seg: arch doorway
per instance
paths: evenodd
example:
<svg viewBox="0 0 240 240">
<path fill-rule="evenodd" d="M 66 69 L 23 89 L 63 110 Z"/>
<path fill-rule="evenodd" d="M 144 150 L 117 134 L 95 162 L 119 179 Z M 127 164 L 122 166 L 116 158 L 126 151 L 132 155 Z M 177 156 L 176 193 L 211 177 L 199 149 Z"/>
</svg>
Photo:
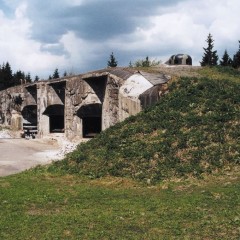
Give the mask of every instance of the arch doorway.
<svg viewBox="0 0 240 240">
<path fill-rule="evenodd" d="M 49 118 L 49 129 L 50 133 L 64 133 L 64 105 L 56 104 L 55 105 L 51 105 L 47 107 L 43 114 L 48 116 Z"/>
<path fill-rule="evenodd" d="M 82 106 L 78 111 L 77 114 L 82 120 L 82 129 L 83 137 L 86 138 L 93 138 L 97 134 L 101 132 L 102 126 L 101 128 L 102 122 L 102 104 L 95 103 L 97 104 L 90 104 Z"/>
</svg>

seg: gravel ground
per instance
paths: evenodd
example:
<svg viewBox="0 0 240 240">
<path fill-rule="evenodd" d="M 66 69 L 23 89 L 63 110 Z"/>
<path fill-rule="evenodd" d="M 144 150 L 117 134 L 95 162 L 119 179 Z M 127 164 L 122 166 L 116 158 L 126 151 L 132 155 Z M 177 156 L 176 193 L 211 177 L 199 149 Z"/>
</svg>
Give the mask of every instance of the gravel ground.
<svg viewBox="0 0 240 240">
<path fill-rule="evenodd" d="M 0 176 L 5 176 L 17 173 L 36 166 L 41 165 L 48 164 L 54 161 L 63 159 L 66 154 L 74 150 L 79 143 L 79 142 L 73 143 L 60 136 L 56 138 L 50 137 L 42 139 L 27 139 L 16 137 L 16 133 L 12 132 L 8 130 L 2 130 L 0 133 Z"/>
</svg>

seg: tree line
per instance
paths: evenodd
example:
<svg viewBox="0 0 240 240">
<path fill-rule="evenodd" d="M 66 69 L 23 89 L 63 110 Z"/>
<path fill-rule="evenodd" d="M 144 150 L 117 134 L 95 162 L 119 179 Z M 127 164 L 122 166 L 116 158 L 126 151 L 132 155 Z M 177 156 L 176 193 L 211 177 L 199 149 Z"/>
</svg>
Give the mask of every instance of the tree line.
<svg viewBox="0 0 240 240">
<path fill-rule="evenodd" d="M 239 47 L 235 54 L 234 54 L 232 58 L 231 58 L 228 53 L 226 49 L 220 61 L 218 62 L 219 58 L 217 52 L 217 50 L 213 50 L 214 48 L 214 40 L 210 32 L 206 40 L 207 44 L 207 48 L 203 47 L 204 53 L 202 59 L 201 63 L 200 61 L 201 66 L 215 66 L 219 65 L 224 67 L 229 66 L 227 67 L 232 67 L 237 69 L 240 68 L 240 41 L 238 41 L 239 43 Z M 150 60 L 148 56 L 144 59 L 136 60 L 133 64 L 130 60 L 129 67 L 148 67 L 157 66 L 160 62 L 161 61 L 154 60 Z M 117 61 L 113 53 L 114 52 L 112 52 L 108 61 L 107 64 L 108 67 L 117 67 L 118 62 Z"/>
<path fill-rule="evenodd" d="M 150 60 L 148 56 L 147 55 L 145 59 L 140 59 L 136 61 L 133 64 L 131 60 L 129 63 L 129 67 L 151 67 L 159 65 L 161 61 L 154 60 Z M 107 62 L 107 67 L 117 67 L 118 63 L 113 53 L 113 51 L 110 55 L 110 57 L 108 61 Z"/>
<path fill-rule="evenodd" d="M 7 62 L 0 65 L 0 90 L 4 90 L 4 89 L 18 85 L 25 83 L 31 82 L 32 80 L 30 73 L 25 74 L 23 71 L 19 70 L 13 73 L 13 72 L 9 63 L 10 62 Z"/>
<path fill-rule="evenodd" d="M 210 32 L 206 40 L 207 44 L 207 48 L 203 47 L 204 52 L 203 55 L 201 63 L 200 61 L 201 66 L 215 66 L 219 65 L 224 67 L 227 66 L 235 68 L 240 68 L 240 40 L 239 43 L 239 48 L 231 59 L 226 49 L 220 61 L 218 62 L 219 58 L 216 50 L 214 50 L 214 40 Z M 0 65 L 0 90 L 3 90 L 7 88 L 26 83 L 39 81 L 39 77 L 36 75 L 34 79 L 32 80 L 30 73 L 25 74 L 23 71 L 19 70 L 14 73 L 13 72 L 9 63 L 9 62 Z M 137 60 L 133 64 L 130 60 L 129 67 L 149 67 L 156 66 L 161 62 L 156 60 L 150 60 L 148 56 L 144 59 Z M 109 60 L 107 62 L 107 67 L 117 67 L 118 63 L 112 51 Z M 48 80 L 59 78 L 60 77 L 57 67 L 51 76 L 50 74 Z M 68 75 L 65 70 L 63 77 Z"/>
<path fill-rule="evenodd" d="M 0 91 L 8 88 L 11 87 L 27 83 L 40 81 L 39 80 L 40 78 L 36 75 L 33 80 L 30 73 L 25 74 L 24 71 L 19 70 L 15 72 L 13 72 L 11 66 L 9 62 L 7 62 L 0 65 Z M 59 73 L 57 68 L 56 68 L 53 73 L 53 74 L 49 76 L 49 80 L 51 79 L 55 79 L 60 77 Z M 65 71 L 63 75 L 63 76 L 67 76 L 67 72 Z"/>
<path fill-rule="evenodd" d="M 225 49 L 224 53 L 220 61 L 218 63 L 219 58 L 217 52 L 217 50 L 214 50 L 214 41 L 213 37 L 209 32 L 209 34 L 206 40 L 207 44 L 207 48 L 203 48 L 204 52 L 202 59 L 201 63 L 200 61 L 201 66 L 215 66 L 219 65 L 225 67 L 232 67 L 238 69 L 240 66 L 240 41 L 238 41 L 239 43 L 239 47 L 235 54 L 234 54 L 232 58 L 229 55 L 227 51 L 227 49 Z"/>
</svg>

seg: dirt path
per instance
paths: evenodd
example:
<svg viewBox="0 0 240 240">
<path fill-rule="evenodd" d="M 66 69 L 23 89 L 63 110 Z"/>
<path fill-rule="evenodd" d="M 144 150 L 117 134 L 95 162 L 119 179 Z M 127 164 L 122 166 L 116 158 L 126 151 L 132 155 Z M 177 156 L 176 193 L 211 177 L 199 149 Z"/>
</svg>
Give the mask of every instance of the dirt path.
<svg viewBox="0 0 240 240">
<path fill-rule="evenodd" d="M 43 141 L 43 140 L 36 139 L 32 140 L 28 140 L 20 138 L 16 139 L 0 139 L 0 176 L 5 176 L 20 172 L 22 171 L 41 164 L 41 165 L 49 163 L 55 159 L 59 159 L 59 156 L 57 156 L 58 150 L 59 152 L 59 147 L 56 142 L 48 140 Z"/>
</svg>

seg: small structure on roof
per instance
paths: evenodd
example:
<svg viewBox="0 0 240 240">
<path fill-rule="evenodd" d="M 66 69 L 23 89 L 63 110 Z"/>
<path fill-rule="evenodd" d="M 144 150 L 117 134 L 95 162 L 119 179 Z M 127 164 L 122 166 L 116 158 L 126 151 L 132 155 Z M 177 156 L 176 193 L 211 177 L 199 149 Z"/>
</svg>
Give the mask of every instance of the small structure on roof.
<svg viewBox="0 0 240 240">
<path fill-rule="evenodd" d="M 173 65 L 192 65 L 192 59 L 190 55 L 184 54 L 175 54 L 177 55 L 172 55 L 166 63 L 166 64 Z"/>
</svg>

